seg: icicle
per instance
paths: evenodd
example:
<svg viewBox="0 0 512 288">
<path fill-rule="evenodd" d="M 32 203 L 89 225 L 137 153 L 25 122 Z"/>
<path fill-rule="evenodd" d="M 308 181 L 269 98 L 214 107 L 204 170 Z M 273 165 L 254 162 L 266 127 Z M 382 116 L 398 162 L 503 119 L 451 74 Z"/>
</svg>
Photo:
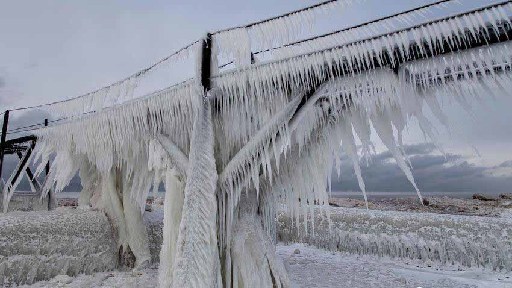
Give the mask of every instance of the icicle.
<svg viewBox="0 0 512 288">
<path fill-rule="evenodd" d="M 412 184 L 417 193 L 419 200 L 423 205 L 423 199 L 419 190 L 416 184 L 410 168 L 406 162 L 405 157 L 398 148 L 394 138 L 390 119 L 389 119 L 384 115 L 375 115 L 372 119 L 372 124 L 379 136 L 382 141 L 390 151 L 393 155 L 398 165 L 402 170 L 411 184 Z"/>
<path fill-rule="evenodd" d="M 348 155 L 352 162 L 355 173 L 358 181 L 358 184 L 363 194 L 364 199 L 367 210 L 368 208 L 368 201 L 366 193 L 365 185 L 364 181 L 362 177 L 361 170 L 358 157 L 355 143 L 352 131 L 352 124 L 347 119 L 340 124 L 341 133 L 342 147 Z"/>
</svg>

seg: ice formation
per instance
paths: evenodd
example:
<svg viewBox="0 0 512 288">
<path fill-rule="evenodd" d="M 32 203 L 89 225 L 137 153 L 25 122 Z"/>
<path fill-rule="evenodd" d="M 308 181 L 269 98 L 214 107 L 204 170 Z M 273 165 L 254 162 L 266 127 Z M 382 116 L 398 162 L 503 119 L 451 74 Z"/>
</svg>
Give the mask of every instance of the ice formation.
<svg viewBox="0 0 512 288">
<path fill-rule="evenodd" d="M 500 271 L 510 271 L 512 267 L 511 243 L 507 240 L 512 232 L 509 226 L 508 219 L 488 217 L 452 215 L 429 213 L 411 213 L 394 211 L 364 210 L 353 208 L 342 209 L 330 207 L 331 223 L 315 215 L 315 231 L 306 231 L 294 225 L 295 220 L 284 213 L 280 213 L 278 223 L 278 237 L 280 241 L 287 243 L 305 243 L 325 249 L 363 255 L 375 255 L 394 258 L 417 259 L 427 263 L 441 263 L 449 266 L 478 267 Z"/>
<path fill-rule="evenodd" d="M 2 228 L 0 232 L 0 286 L 5 287 L 17 287 L 17 285 L 28 284 L 65 274 L 74 276 L 115 269 L 117 259 L 115 243 L 112 238 L 112 230 L 108 220 L 102 212 L 64 208 L 50 213 L 45 211 L 13 212 L 3 215 L 0 219 L 0 224 Z"/>
<path fill-rule="evenodd" d="M 374 33 L 369 39 L 346 38 L 327 49 L 325 43 L 310 43 L 311 49 L 302 48 L 267 62 L 252 63 L 251 52 L 260 47 L 270 48 L 276 42 L 284 43 L 304 25 L 301 19 L 314 11 L 279 18 L 251 26 L 213 33 L 212 62 L 215 66 L 217 57 L 234 58 L 237 68 L 222 73 L 213 65 L 209 92 L 199 85 L 204 76 L 199 68 L 196 78 L 139 98 L 105 108 L 104 102 L 96 112 L 83 115 L 75 114 L 91 110 L 96 96 L 58 105 L 55 110 L 69 111 L 74 116 L 61 123 L 36 131 L 38 139 L 35 157 L 41 164 L 36 172 L 40 173 L 50 157 L 55 157 L 43 190 L 61 191 L 79 170 L 85 181 L 98 181 L 99 185 L 85 184 L 80 203 L 98 202 L 112 219 L 119 238 L 118 247 L 132 247 L 138 262 L 148 260 L 149 254 L 140 216 L 150 190 L 165 181 L 166 191 L 164 240 L 161 258 L 160 282 L 162 287 L 246 287 L 260 284 L 287 287 L 289 283 L 273 253 L 276 211 L 279 203 L 285 204 L 294 222 L 315 231 L 315 204 L 326 208 L 332 167 L 340 165 L 339 143 L 352 161 L 362 192 L 366 189 L 359 164 L 361 156 L 367 160 L 373 149 L 370 133 L 373 129 L 392 154 L 421 199 L 421 194 L 413 177 L 412 168 L 402 148 L 402 132 L 411 119 L 416 119 L 428 138 L 436 137 L 424 110 L 430 109 L 441 122 L 446 123 L 442 108 L 446 97 L 466 107 L 486 91 L 510 91 L 512 50 L 508 41 L 491 45 L 489 41 L 510 30 L 511 3 L 507 3 L 395 31 L 390 23 L 387 34 Z M 417 16 L 401 15 L 391 20 L 407 23 L 426 13 L 421 10 Z M 198 59 L 202 59 L 204 43 L 200 41 L 203 45 L 192 45 L 189 49 L 199 49 Z M 321 209 L 323 219 L 329 220 L 329 209 Z M 359 150 L 356 139 L 362 143 Z"/>
</svg>

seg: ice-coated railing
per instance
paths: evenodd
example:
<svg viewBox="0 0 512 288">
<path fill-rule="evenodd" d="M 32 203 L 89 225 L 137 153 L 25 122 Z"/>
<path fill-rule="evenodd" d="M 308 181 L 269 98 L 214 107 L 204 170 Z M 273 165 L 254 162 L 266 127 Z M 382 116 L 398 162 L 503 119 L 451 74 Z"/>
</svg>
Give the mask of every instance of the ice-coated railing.
<svg viewBox="0 0 512 288">
<path fill-rule="evenodd" d="M 368 254 L 395 258 L 416 259 L 428 262 L 467 267 L 481 267 L 494 270 L 512 271 L 512 229 L 509 219 L 425 213 L 413 213 L 389 211 L 366 210 L 354 208 L 329 208 L 331 223 L 331 229 L 329 233 L 329 221 L 317 212 L 314 227 L 309 226 L 307 231 L 302 223 L 297 227 L 287 215 L 281 214 L 278 221 L 278 240 L 286 243 L 301 242 L 333 251 L 339 251 L 357 254 Z"/>
<path fill-rule="evenodd" d="M 59 275 L 66 274 L 72 276 L 80 274 L 90 274 L 95 272 L 113 270 L 117 264 L 116 248 L 112 229 L 105 214 L 95 211 L 87 211 L 67 209 L 59 209 L 51 212 L 14 212 L 3 215 L 0 219 L 0 267 L 0 286 L 4 287 L 16 284 L 30 284 L 37 281 L 49 279 Z"/>
</svg>

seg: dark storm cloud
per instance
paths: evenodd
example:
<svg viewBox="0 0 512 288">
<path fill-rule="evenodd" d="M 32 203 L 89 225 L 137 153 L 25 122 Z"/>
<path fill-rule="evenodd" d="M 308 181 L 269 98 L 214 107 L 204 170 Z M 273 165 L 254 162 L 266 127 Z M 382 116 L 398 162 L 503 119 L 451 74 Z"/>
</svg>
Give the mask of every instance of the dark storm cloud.
<svg viewBox="0 0 512 288">
<path fill-rule="evenodd" d="M 486 192 L 507 192 L 512 190 L 512 176 L 496 176 L 490 175 L 494 169 L 512 167 L 512 161 L 507 161 L 494 167 L 485 167 L 476 165 L 469 162 L 462 155 L 450 154 L 442 155 L 434 154 L 435 148 L 431 143 L 405 146 L 405 150 L 412 164 L 414 178 L 421 191 L 445 191 L 454 192 L 463 191 Z M 370 164 L 361 166 L 364 180 L 368 191 L 412 191 L 413 187 L 407 180 L 404 174 L 395 163 L 390 152 L 385 151 L 372 157 Z M 344 191 L 356 191 L 360 190 L 352 168 L 346 160 L 341 170 L 341 179 L 333 184 L 333 190 Z"/>
</svg>

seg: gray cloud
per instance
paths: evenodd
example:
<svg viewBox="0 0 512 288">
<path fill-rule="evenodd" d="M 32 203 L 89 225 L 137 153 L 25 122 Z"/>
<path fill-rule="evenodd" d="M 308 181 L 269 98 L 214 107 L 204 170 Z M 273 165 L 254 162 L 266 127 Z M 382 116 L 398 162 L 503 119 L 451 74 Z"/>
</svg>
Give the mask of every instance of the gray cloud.
<svg viewBox="0 0 512 288">
<path fill-rule="evenodd" d="M 461 155 L 452 154 L 442 155 L 435 154 L 435 148 L 431 143 L 405 146 L 405 150 L 412 164 L 415 180 L 420 190 L 428 192 L 507 192 L 511 190 L 512 184 L 512 174 L 495 176 L 491 173 L 494 169 L 512 167 L 512 161 L 506 161 L 497 166 L 489 167 L 479 166 L 471 163 Z M 413 191 L 413 187 L 407 180 L 404 174 L 393 160 L 391 153 L 384 152 L 374 156 L 369 166 L 362 165 L 362 173 L 368 191 L 400 192 Z M 350 161 L 344 161 L 341 171 L 341 179 L 333 182 L 333 190 L 342 191 L 358 191 L 359 189 Z"/>
</svg>

